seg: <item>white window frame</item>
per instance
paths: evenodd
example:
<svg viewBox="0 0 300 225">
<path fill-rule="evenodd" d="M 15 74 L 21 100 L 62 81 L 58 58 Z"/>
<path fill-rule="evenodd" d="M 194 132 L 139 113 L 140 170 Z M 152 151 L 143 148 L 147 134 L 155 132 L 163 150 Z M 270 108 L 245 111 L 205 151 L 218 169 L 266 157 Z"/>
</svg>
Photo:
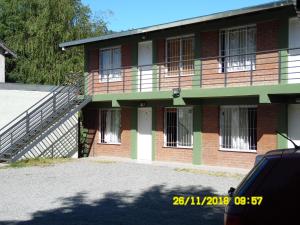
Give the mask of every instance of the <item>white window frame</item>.
<svg viewBox="0 0 300 225">
<path fill-rule="evenodd" d="M 122 128 L 121 126 L 122 122 L 121 109 L 107 108 L 102 108 L 104 109 L 100 109 L 98 113 L 99 119 L 99 134 L 98 143 L 101 144 L 105 144 L 103 145 L 107 144 L 110 145 L 114 144 L 116 145 L 120 145 L 122 141 L 121 140 L 121 130 L 122 132 L 121 128 Z M 101 134 L 101 122 L 102 124 L 101 117 L 101 112 L 103 111 L 119 111 L 120 115 L 120 118 L 119 123 L 120 121 L 119 128 L 119 138 L 117 138 L 121 141 L 115 142 L 101 142 L 102 137 Z"/>
<path fill-rule="evenodd" d="M 165 107 L 164 110 L 164 147 L 167 148 L 181 148 L 192 149 L 193 147 L 193 133 L 194 129 L 193 124 L 193 107 Z M 178 139 L 178 132 L 179 134 L 178 127 L 179 129 L 178 122 L 178 109 L 182 109 L 182 108 L 191 110 L 192 112 L 191 118 L 192 122 L 191 135 L 191 146 L 188 146 L 180 145 Z M 167 118 L 166 120 L 167 109 L 176 109 L 176 123 L 177 135 L 176 146 L 167 146 Z"/>
<path fill-rule="evenodd" d="M 195 35 L 193 34 L 189 34 L 187 35 L 183 35 L 175 36 L 167 38 L 166 37 L 165 44 L 165 60 L 166 64 L 165 71 L 165 77 L 178 77 L 179 75 L 182 77 L 186 76 L 190 76 L 194 75 L 194 72 L 188 73 L 189 74 L 184 74 L 183 71 L 184 71 L 182 65 L 182 39 L 185 38 L 193 38 L 192 47 L 193 48 L 192 50 L 195 56 Z M 180 57 L 179 64 L 180 62 L 179 71 L 180 71 L 179 74 L 175 75 L 169 75 L 168 67 L 167 62 L 168 64 L 168 41 L 174 39 L 180 39 Z"/>
<path fill-rule="evenodd" d="M 225 43 L 226 41 L 225 48 L 225 52 L 228 52 L 229 40 L 229 32 L 232 30 L 250 28 L 255 28 L 256 35 L 257 37 L 257 28 L 256 24 L 249 24 L 247 25 L 231 27 L 219 30 L 219 56 L 221 60 L 222 58 L 222 57 L 226 56 L 227 60 L 230 55 L 223 55 L 222 52 L 222 32 L 225 32 Z M 222 73 L 222 69 L 227 70 L 226 72 L 241 72 L 245 71 L 246 72 L 251 70 L 251 64 L 252 66 L 252 70 L 255 70 L 256 68 L 256 56 L 257 42 L 257 38 L 255 38 L 255 42 L 254 51 L 252 52 L 248 52 L 249 50 L 247 47 L 246 50 L 245 56 L 248 54 L 253 53 L 254 57 L 253 61 L 255 61 L 249 65 L 244 65 L 244 68 L 240 68 L 236 67 L 237 68 L 231 68 L 227 66 L 226 63 L 223 69 L 222 60 L 219 61 L 219 73 Z M 247 32 L 246 37 L 246 42 L 245 42 L 247 45 L 248 34 Z"/>
<path fill-rule="evenodd" d="M 232 152 L 242 152 L 257 153 L 257 146 L 255 150 L 249 149 L 245 149 L 227 148 L 223 148 L 222 145 L 222 133 L 221 118 L 222 120 L 221 115 L 222 109 L 237 107 L 242 108 L 256 108 L 257 110 L 257 105 L 221 105 L 219 109 L 219 143 L 219 150 L 223 151 Z M 257 131 L 257 124 L 256 126 L 256 133 Z M 257 116 L 256 114 L 256 118 L 257 120 Z M 256 143 L 257 144 L 257 140 Z M 256 135 L 257 137 L 257 134 Z"/>
<path fill-rule="evenodd" d="M 122 50 L 121 45 L 117 45 L 119 46 L 114 46 L 102 48 L 99 49 L 99 80 L 101 83 L 112 82 L 117 82 L 122 81 L 122 73 L 121 69 L 122 61 Z M 102 74 L 102 70 L 101 66 L 102 62 L 101 52 L 104 51 L 110 50 L 111 52 L 115 49 L 119 49 L 120 51 L 120 68 L 114 68 L 108 69 L 112 71 L 117 70 L 119 70 L 119 77 L 113 77 L 112 74 L 109 74 L 109 76 Z M 113 58 L 113 54 L 111 54 L 111 62 Z M 111 66 L 112 68 L 112 65 Z"/>
</svg>

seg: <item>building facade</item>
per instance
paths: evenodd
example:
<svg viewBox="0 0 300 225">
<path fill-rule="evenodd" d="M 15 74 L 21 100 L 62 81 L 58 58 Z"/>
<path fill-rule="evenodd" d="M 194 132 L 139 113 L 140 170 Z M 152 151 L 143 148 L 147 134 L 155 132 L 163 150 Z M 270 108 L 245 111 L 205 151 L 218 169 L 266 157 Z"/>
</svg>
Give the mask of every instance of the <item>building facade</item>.
<svg viewBox="0 0 300 225">
<path fill-rule="evenodd" d="M 83 109 L 84 125 L 88 132 L 88 156 L 101 156 L 99 155 L 126 157 L 143 161 L 171 161 L 209 165 L 248 168 L 253 166 L 256 156 L 273 149 L 292 147 L 289 143 L 276 132 L 281 132 L 300 144 L 300 97 L 300 20 L 297 16 L 297 8 L 294 1 L 282 1 L 165 24 L 107 35 L 99 37 L 63 43 L 59 46 L 66 49 L 73 46 L 84 45 L 85 53 L 85 95 L 92 95 L 92 101 Z"/>
</svg>

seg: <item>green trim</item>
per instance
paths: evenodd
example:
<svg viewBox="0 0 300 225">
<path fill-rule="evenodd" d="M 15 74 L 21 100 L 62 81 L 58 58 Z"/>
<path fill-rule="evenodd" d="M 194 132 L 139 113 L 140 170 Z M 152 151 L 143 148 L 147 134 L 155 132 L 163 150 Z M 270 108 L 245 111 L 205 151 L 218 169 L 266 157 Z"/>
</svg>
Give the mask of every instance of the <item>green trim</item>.
<svg viewBox="0 0 300 225">
<path fill-rule="evenodd" d="M 300 88 L 300 84 L 280 84 L 278 85 L 267 85 L 257 86 L 239 87 L 217 88 L 198 89 L 192 90 L 183 90 L 181 94 L 182 99 L 183 98 L 202 98 L 221 97 L 250 96 L 261 96 L 260 99 L 266 98 L 267 95 L 269 99 L 269 95 L 276 94 L 295 94 L 299 93 Z"/>
<path fill-rule="evenodd" d="M 152 161 L 155 161 L 156 157 L 156 131 L 157 115 L 157 109 L 156 107 L 152 107 Z"/>
<path fill-rule="evenodd" d="M 180 97 L 176 97 L 178 98 L 173 98 L 173 105 L 176 106 L 185 106 L 186 105 L 184 99 Z"/>
<path fill-rule="evenodd" d="M 203 121 L 202 114 L 202 106 L 196 105 L 198 106 L 194 106 L 193 115 L 193 164 L 194 164 L 198 165 L 202 163 L 202 154 L 201 156 L 202 150 L 202 119 Z"/>
<path fill-rule="evenodd" d="M 280 104 L 279 108 L 278 119 L 278 125 L 277 130 L 281 133 L 287 136 L 288 134 L 288 113 L 287 104 Z M 277 148 L 279 149 L 283 149 L 288 147 L 288 143 L 287 139 L 283 138 L 281 135 L 277 134 Z"/>
<path fill-rule="evenodd" d="M 120 106 L 119 102 L 116 100 L 112 100 L 112 104 L 111 104 L 113 108 L 119 108 Z"/>
<path fill-rule="evenodd" d="M 194 61 L 194 75 L 192 77 L 192 89 L 197 89 L 201 88 L 201 81 L 202 73 L 201 75 L 202 67 L 202 63 L 200 59 Z"/>
<path fill-rule="evenodd" d="M 288 51 L 286 50 L 281 50 L 280 52 L 279 50 L 280 64 L 280 83 L 285 84 L 289 83 L 288 82 Z"/>
<path fill-rule="evenodd" d="M 132 92 L 137 92 L 138 90 L 137 91 L 138 81 L 138 67 L 137 69 L 138 61 L 138 43 L 133 43 L 132 46 L 132 66 L 133 64 L 132 70 L 132 74 L 131 72 L 132 78 Z"/>
<path fill-rule="evenodd" d="M 132 108 L 131 113 L 131 159 L 137 159 L 137 108 Z"/>
<path fill-rule="evenodd" d="M 183 90 L 181 92 L 181 96 L 175 100 L 176 104 L 184 101 L 188 99 L 201 99 L 214 98 L 237 97 L 259 97 L 261 103 L 266 103 L 270 102 L 269 97 L 271 95 L 298 94 L 300 89 L 300 83 L 296 84 L 289 84 L 269 85 L 242 87 L 213 88 L 207 88 Z M 130 100 L 134 101 L 149 100 L 173 100 L 172 91 L 161 91 L 159 92 L 141 92 L 123 93 L 97 94 L 93 96 L 92 101 L 97 102 L 110 101 L 114 100 L 123 101 Z"/>
</svg>

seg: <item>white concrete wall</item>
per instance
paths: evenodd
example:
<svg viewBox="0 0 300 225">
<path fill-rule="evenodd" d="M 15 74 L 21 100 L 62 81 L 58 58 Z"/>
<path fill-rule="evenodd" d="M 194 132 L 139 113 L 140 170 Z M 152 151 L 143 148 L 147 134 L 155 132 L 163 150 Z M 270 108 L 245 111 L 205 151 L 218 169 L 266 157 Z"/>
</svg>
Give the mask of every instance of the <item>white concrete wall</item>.
<svg viewBox="0 0 300 225">
<path fill-rule="evenodd" d="M 25 111 L 33 105 L 49 94 L 52 88 L 51 87 L 43 88 L 43 86 L 29 85 L 21 85 L 20 84 L 21 88 L 17 85 L 5 83 L 0 85 L 0 129 L 4 127 L 8 123 Z M 53 155 L 55 157 L 72 157 L 77 156 L 78 150 L 78 118 L 77 114 L 70 118 L 70 119 L 63 123 L 46 137 L 33 147 L 30 152 L 25 155 L 25 158 L 40 157 L 38 156 L 46 157 L 50 157 Z M 15 90 L 14 87 L 17 87 L 19 90 Z M 23 88 L 27 89 L 29 90 L 20 90 Z M 0 131 L 1 134 L 4 130 Z M 35 90 L 30 90 L 31 89 L 37 89 Z"/>
<path fill-rule="evenodd" d="M 34 91 L 14 90 L 0 90 L 0 128 L 1 128 L 11 121 L 20 114 L 22 113 L 49 93 L 49 92 Z"/>
<path fill-rule="evenodd" d="M 0 52 L 0 83 L 5 82 L 5 59 L 4 55 Z"/>
</svg>

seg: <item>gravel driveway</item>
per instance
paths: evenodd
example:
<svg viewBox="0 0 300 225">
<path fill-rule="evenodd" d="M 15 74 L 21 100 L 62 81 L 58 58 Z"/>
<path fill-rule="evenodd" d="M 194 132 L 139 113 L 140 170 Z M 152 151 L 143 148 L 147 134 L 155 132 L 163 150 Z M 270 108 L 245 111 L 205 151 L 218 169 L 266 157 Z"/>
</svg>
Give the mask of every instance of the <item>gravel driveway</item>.
<svg viewBox="0 0 300 225">
<path fill-rule="evenodd" d="M 211 195 L 221 195 L 226 193 L 230 186 L 235 186 L 239 183 L 240 179 L 233 177 L 223 177 L 185 172 L 179 172 L 170 167 L 157 166 L 133 163 L 86 160 L 82 159 L 46 167 L 36 167 L 13 169 L 0 169 L 0 224 L 33 225 L 37 224 L 46 225 L 82 225 L 101 224 L 124 225 L 135 225 L 170 224 L 174 225 L 205 224 L 223 224 L 223 207 L 194 206 L 178 207 L 172 206 L 172 197 L 178 195 L 192 195 L 196 196 Z"/>
</svg>

